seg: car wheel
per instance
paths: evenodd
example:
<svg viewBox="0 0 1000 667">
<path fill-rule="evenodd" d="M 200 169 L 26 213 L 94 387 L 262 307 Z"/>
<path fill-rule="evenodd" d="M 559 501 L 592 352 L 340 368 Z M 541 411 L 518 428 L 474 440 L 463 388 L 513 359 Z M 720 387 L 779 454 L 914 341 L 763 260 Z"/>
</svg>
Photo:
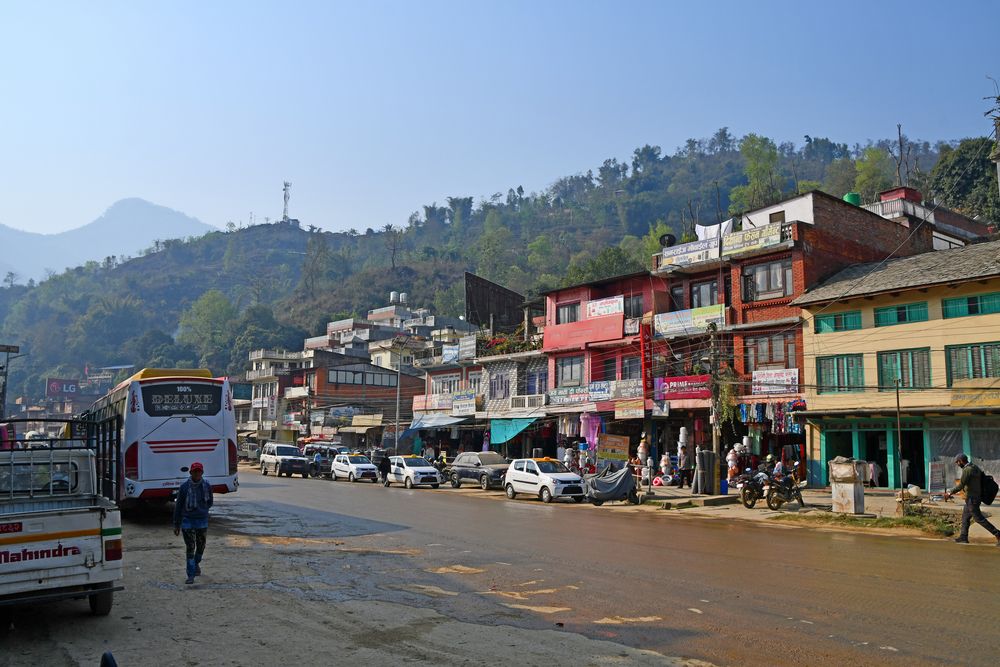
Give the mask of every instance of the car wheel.
<svg viewBox="0 0 1000 667">
<path fill-rule="evenodd" d="M 407 477 L 405 480 L 404 484 L 405 488 L 410 489 L 414 488 L 413 487 L 413 483 L 411 478 Z"/>
<path fill-rule="evenodd" d="M 353 483 L 356 482 L 356 478 L 353 472 L 350 472 L 348 476 L 348 481 Z"/>
<path fill-rule="evenodd" d="M 457 473 L 453 473 L 451 476 L 450 481 L 452 488 L 460 488 L 461 484 L 461 481 Z"/>
<path fill-rule="evenodd" d="M 552 495 L 550 490 L 546 487 L 542 487 L 539 495 L 540 499 L 543 503 L 550 503 L 552 500 Z"/>
<path fill-rule="evenodd" d="M 514 499 L 516 496 L 516 492 L 511 484 L 507 484 L 505 488 L 505 492 L 508 499 Z"/>
<path fill-rule="evenodd" d="M 113 598 L 114 592 L 110 590 L 89 595 L 88 598 L 90 609 L 92 614 L 98 616 L 107 616 L 111 611 L 113 604 Z"/>
<path fill-rule="evenodd" d="M 302 478 L 304 479 L 309 478 L 310 474 L 307 472 L 303 472 L 302 474 Z"/>
<path fill-rule="evenodd" d="M 604 501 L 600 499 L 594 499 L 590 500 L 594 506 L 599 506 L 603 505 Z"/>
<path fill-rule="evenodd" d="M 489 475 L 483 475 L 480 479 L 480 485 L 481 489 L 485 491 L 489 489 Z"/>
<path fill-rule="evenodd" d="M 266 466 L 262 464 L 260 469 L 261 475 L 266 476 L 268 473 Z"/>
</svg>

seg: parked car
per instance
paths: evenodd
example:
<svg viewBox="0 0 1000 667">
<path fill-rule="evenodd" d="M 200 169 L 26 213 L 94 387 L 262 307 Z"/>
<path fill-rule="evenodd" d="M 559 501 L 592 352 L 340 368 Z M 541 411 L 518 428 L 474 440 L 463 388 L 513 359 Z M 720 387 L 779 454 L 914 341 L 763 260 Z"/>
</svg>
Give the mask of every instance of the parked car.
<svg viewBox="0 0 1000 667">
<path fill-rule="evenodd" d="M 463 482 L 477 482 L 482 490 L 487 490 L 492 487 L 503 488 L 504 477 L 510 463 L 497 452 L 465 452 L 460 454 L 444 469 L 444 477 L 449 480 L 453 488 L 459 488 Z"/>
<path fill-rule="evenodd" d="M 335 446 L 314 443 L 304 446 L 303 454 L 309 462 L 309 471 L 310 475 L 316 477 L 323 476 L 327 478 L 332 478 L 332 466 L 333 460 L 338 452 Z M 321 455 L 317 465 L 316 454 Z"/>
<path fill-rule="evenodd" d="M 339 454 L 334 457 L 332 474 L 334 480 L 345 478 L 352 482 L 360 480 L 368 480 L 372 482 L 377 482 L 378 476 L 377 469 L 366 456 L 359 454 Z"/>
<path fill-rule="evenodd" d="M 390 456 L 391 467 L 388 476 L 388 483 L 402 483 L 407 488 L 422 485 L 428 485 L 435 489 L 439 487 L 443 480 L 440 474 L 432 464 L 422 457 L 418 456 Z"/>
<path fill-rule="evenodd" d="M 279 476 L 284 474 L 290 477 L 294 474 L 301 474 L 303 478 L 309 477 L 309 461 L 301 452 L 297 446 L 291 444 L 269 443 L 264 446 L 261 455 L 261 475 L 267 475 L 270 471 Z"/>
<path fill-rule="evenodd" d="M 551 502 L 552 498 L 571 498 L 579 504 L 585 497 L 582 478 L 568 469 L 565 465 L 554 459 L 544 458 L 542 459 L 516 459 L 512 461 L 505 475 L 504 486 L 508 498 L 513 499 L 519 492 L 537 497 L 545 503 Z"/>
</svg>

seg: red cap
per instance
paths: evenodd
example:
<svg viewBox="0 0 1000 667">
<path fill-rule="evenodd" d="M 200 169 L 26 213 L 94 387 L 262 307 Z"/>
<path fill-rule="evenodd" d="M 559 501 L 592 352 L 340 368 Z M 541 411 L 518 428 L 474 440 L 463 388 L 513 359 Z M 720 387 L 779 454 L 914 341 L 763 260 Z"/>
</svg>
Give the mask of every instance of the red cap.
<svg viewBox="0 0 1000 667">
<path fill-rule="evenodd" d="M 203 464 L 199 462 L 195 462 L 191 464 L 190 469 L 191 472 L 198 470 L 203 472 L 204 470 Z"/>
</svg>

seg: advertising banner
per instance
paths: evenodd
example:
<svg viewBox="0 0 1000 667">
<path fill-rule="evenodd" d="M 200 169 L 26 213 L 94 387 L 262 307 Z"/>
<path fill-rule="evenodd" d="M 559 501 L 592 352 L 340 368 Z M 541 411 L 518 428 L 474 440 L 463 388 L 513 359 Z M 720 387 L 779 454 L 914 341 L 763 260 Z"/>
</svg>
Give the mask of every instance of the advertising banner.
<svg viewBox="0 0 1000 667">
<path fill-rule="evenodd" d="M 687 310 L 657 314 L 654 319 L 655 332 L 659 336 L 669 336 L 702 333 L 708 328 L 709 324 L 713 323 L 720 327 L 725 324 L 725 308 L 724 304 L 719 304 Z"/>
<path fill-rule="evenodd" d="M 627 461 L 629 457 L 629 440 L 628 436 L 624 436 L 601 433 L 598 437 L 598 459 Z"/>
<path fill-rule="evenodd" d="M 624 419 L 643 419 L 645 415 L 645 400 L 640 398 L 636 399 L 620 400 L 615 403 L 615 419 L 623 420 Z"/>
<path fill-rule="evenodd" d="M 444 345 L 442 348 L 442 363 L 455 363 L 458 361 L 460 353 L 460 345 Z"/>
<path fill-rule="evenodd" d="M 477 395 L 474 389 L 452 393 L 452 416 L 474 416 L 478 407 L 480 395 Z"/>
<path fill-rule="evenodd" d="M 624 305 L 623 296 L 611 297 L 587 302 L 587 319 L 590 319 L 624 312 Z"/>
<path fill-rule="evenodd" d="M 565 387 L 552 389 L 548 393 L 550 405 L 565 405 L 590 401 L 588 386 L 581 387 Z"/>
<path fill-rule="evenodd" d="M 711 398 L 711 375 L 698 375 L 696 376 L 681 376 L 655 379 L 655 400 L 705 399 Z"/>
<path fill-rule="evenodd" d="M 722 241 L 722 256 L 732 255 L 747 251 L 761 249 L 780 244 L 782 223 L 774 223 L 763 227 L 749 229 L 725 235 Z"/>
<path fill-rule="evenodd" d="M 79 392 L 78 381 L 65 379 L 51 378 L 46 379 L 46 398 L 63 398 L 76 396 Z"/>
<path fill-rule="evenodd" d="M 661 252 L 660 266 L 681 265 L 692 264 L 719 258 L 720 254 L 720 243 L 718 238 L 712 238 L 665 248 Z"/>
<path fill-rule="evenodd" d="M 476 337 L 475 333 L 470 335 L 464 336 L 459 340 L 459 360 L 471 360 L 475 358 L 476 354 Z"/>
<path fill-rule="evenodd" d="M 799 377 L 798 369 L 774 369 L 772 370 L 765 370 L 753 371 L 751 391 L 752 394 L 787 393 L 798 393 Z"/>
</svg>

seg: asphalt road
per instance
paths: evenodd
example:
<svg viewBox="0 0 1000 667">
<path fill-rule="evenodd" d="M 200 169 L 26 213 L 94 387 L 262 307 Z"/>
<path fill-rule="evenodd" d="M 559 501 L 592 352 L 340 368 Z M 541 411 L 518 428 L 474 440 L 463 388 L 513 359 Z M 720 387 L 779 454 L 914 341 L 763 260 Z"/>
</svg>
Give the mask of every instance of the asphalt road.
<svg viewBox="0 0 1000 667">
<path fill-rule="evenodd" d="M 244 468 L 239 494 L 219 498 L 214 519 L 219 529 L 235 533 L 295 538 L 342 538 L 360 546 L 353 560 L 353 574 L 365 583 L 326 593 L 332 601 L 366 598 L 430 608 L 444 615 L 473 623 L 567 630 L 633 647 L 724 664 L 842 665 L 847 664 L 995 664 L 1000 642 L 1000 549 L 907 537 L 866 535 L 803 528 L 688 518 L 664 511 L 506 499 L 498 492 L 387 488 L 372 484 L 264 477 Z M 342 575 L 343 559 L 328 571 L 331 578 Z"/>
</svg>

